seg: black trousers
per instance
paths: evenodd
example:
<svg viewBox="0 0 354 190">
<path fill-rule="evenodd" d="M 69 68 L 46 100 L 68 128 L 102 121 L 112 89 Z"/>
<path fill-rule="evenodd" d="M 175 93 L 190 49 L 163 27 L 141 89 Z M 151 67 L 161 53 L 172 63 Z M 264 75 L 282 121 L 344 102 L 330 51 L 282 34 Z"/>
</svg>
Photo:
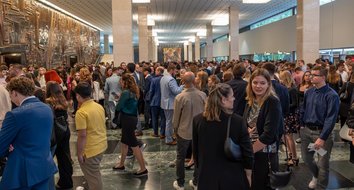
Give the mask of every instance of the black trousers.
<svg viewBox="0 0 354 190">
<path fill-rule="evenodd" d="M 70 141 L 69 143 L 70 137 L 70 130 L 68 129 L 65 134 L 63 138 L 58 142 L 57 141 L 57 146 L 55 152 L 55 156 L 57 157 L 59 174 L 59 179 L 57 185 L 61 187 L 62 188 L 72 188 L 73 186 L 73 182 L 72 178 L 73 172 L 72 161 L 70 151 Z"/>
<path fill-rule="evenodd" d="M 269 174 L 268 163 L 268 153 L 258 152 L 254 154 L 254 165 L 252 175 L 252 185 L 251 189 L 254 190 L 268 190 L 272 189 L 270 186 L 270 180 L 268 174 Z M 276 153 L 270 153 L 270 157 L 272 169 L 274 171 L 278 171 L 279 167 L 278 156 Z"/>
</svg>

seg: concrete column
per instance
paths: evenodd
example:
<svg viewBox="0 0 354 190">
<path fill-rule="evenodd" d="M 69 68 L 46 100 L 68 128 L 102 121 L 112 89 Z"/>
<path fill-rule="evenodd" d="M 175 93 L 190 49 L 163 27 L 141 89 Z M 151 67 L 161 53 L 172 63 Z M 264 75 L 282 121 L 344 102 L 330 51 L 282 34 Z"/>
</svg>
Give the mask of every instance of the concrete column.
<svg viewBox="0 0 354 190">
<path fill-rule="evenodd" d="M 232 6 L 230 7 L 229 8 L 229 41 L 230 39 L 229 46 L 229 60 L 234 60 L 232 59 L 239 60 L 239 11 L 238 7 Z"/>
<path fill-rule="evenodd" d="M 112 0 L 112 23 L 113 45 L 113 53 L 114 65 L 117 66 L 122 62 L 130 63 L 134 61 L 133 55 L 132 30 L 132 5 L 131 0 L 118 0 L 120 1 Z"/>
<path fill-rule="evenodd" d="M 138 9 L 138 21 L 139 39 L 139 62 L 146 61 L 148 61 L 149 58 L 148 53 L 148 36 L 147 17 L 147 7 L 145 6 L 139 6 Z"/>
<path fill-rule="evenodd" d="M 212 28 L 213 30 L 211 23 L 208 23 L 206 26 L 207 31 L 206 48 L 206 53 L 207 61 L 212 61 L 213 59 L 213 33 Z"/>
<path fill-rule="evenodd" d="M 148 52 L 148 61 L 153 60 L 154 60 L 153 54 L 154 44 L 154 40 L 152 34 L 152 26 L 148 26 L 148 50 L 147 48 Z"/>
<path fill-rule="evenodd" d="M 155 37 L 152 37 L 152 45 L 153 43 L 152 53 L 153 59 L 152 57 L 153 62 L 157 62 L 157 56 L 158 58 L 157 53 L 157 47 L 158 47 L 155 41 Z"/>
<path fill-rule="evenodd" d="M 190 60 L 188 58 L 188 44 L 186 43 L 184 43 L 184 61 Z"/>
<path fill-rule="evenodd" d="M 319 27 L 320 19 L 320 5 L 318 0 L 297 0 L 297 25 L 296 29 L 297 35 L 297 47 L 296 52 L 297 56 L 297 60 L 302 59 L 307 63 L 309 62 L 313 63 L 319 56 L 319 36 L 320 25 Z"/>
<path fill-rule="evenodd" d="M 109 35 L 105 34 L 104 37 L 104 54 L 109 54 Z"/>
<path fill-rule="evenodd" d="M 201 60 L 200 59 L 200 37 L 196 35 L 195 38 L 195 61 Z"/>
<path fill-rule="evenodd" d="M 193 60 L 193 47 L 191 46 L 193 46 L 192 42 L 188 42 L 188 61 L 192 62 Z"/>
</svg>

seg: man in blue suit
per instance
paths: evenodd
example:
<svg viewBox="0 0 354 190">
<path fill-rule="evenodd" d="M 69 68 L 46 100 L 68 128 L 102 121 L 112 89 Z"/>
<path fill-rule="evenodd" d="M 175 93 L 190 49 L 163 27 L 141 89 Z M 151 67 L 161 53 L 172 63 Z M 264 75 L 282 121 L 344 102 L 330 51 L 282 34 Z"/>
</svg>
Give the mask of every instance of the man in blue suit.
<svg viewBox="0 0 354 190">
<path fill-rule="evenodd" d="M 43 103 L 33 96 L 35 88 L 34 84 L 29 78 L 19 77 L 11 80 L 7 87 L 12 102 L 19 106 L 6 114 L 0 134 L 0 157 L 8 156 L 8 160 L 0 184 L 0 190 L 48 190 L 49 186 L 49 180 L 57 171 L 54 161 L 50 152 L 50 141 L 53 124 L 53 115 L 50 107 Z M 10 144 L 13 148 L 9 151 Z"/>
</svg>

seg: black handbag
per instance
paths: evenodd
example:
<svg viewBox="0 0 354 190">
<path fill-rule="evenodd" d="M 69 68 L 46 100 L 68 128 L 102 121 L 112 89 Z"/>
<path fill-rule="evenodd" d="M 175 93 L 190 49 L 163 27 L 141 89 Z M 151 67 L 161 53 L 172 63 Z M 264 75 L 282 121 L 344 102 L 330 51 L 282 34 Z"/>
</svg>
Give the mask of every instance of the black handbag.
<svg viewBox="0 0 354 190">
<path fill-rule="evenodd" d="M 240 146 L 231 139 L 229 135 L 231 119 L 231 115 L 228 119 L 227 132 L 226 139 L 224 145 L 224 151 L 226 155 L 227 158 L 232 161 L 237 162 L 242 161 L 242 151 Z"/>
<path fill-rule="evenodd" d="M 271 188 L 275 189 L 287 186 L 290 181 L 292 173 L 292 171 L 289 167 L 289 165 L 287 166 L 287 170 L 285 171 L 273 171 L 271 167 L 270 155 L 268 147 L 268 145 L 267 144 L 268 156 L 269 176 L 270 180 L 270 184 Z M 287 148 L 286 141 L 284 141 L 286 149 L 286 160 L 288 160 L 288 153 Z"/>
<path fill-rule="evenodd" d="M 52 106 L 50 106 L 52 110 L 53 114 L 53 125 L 51 137 L 51 147 L 55 146 L 55 145 L 63 139 L 68 129 L 68 123 L 65 118 L 64 116 L 56 117 L 54 109 Z"/>
<path fill-rule="evenodd" d="M 348 81 L 345 86 L 345 90 L 341 92 L 342 93 L 338 96 L 340 96 L 340 100 L 343 101 L 347 100 L 349 95 L 348 94 Z"/>
</svg>

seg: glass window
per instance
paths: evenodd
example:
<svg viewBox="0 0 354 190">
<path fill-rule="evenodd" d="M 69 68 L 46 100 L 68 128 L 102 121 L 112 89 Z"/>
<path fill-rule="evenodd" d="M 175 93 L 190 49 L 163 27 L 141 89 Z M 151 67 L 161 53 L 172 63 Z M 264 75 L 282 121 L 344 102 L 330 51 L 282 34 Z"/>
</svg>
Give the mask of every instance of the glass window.
<svg viewBox="0 0 354 190">
<path fill-rule="evenodd" d="M 320 0 L 320 5 L 322 5 L 333 2 L 334 1 L 336 0 Z"/>
<path fill-rule="evenodd" d="M 251 25 L 250 28 L 251 30 L 274 22 L 284 19 L 288 17 L 293 16 L 293 9 L 290 9 L 286 11 L 273 16 L 264 20 L 263 20 Z"/>
</svg>

